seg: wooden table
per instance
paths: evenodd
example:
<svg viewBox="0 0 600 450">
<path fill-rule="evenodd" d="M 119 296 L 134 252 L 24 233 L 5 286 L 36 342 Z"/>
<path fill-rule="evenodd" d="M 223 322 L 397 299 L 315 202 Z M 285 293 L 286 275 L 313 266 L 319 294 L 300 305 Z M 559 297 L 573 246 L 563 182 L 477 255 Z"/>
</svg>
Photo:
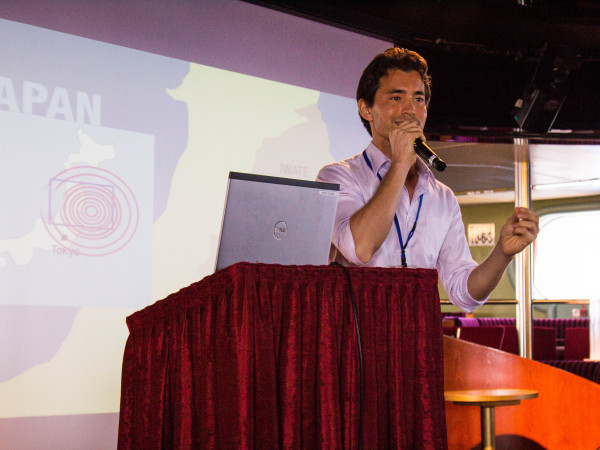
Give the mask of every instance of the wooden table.
<svg viewBox="0 0 600 450">
<path fill-rule="evenodd" d="M 445 391 L 445 400 L 460 405 L 481 406 L 481 423 L 482 449 L 486 450 L 495 449 L 495 407 L 500 406 L 519 405 L 521 400 L 535 398 L 538 396 L 538 391 L 527 389 L 481 389 L 477 390 L 467 390 Z"/>
</svg>

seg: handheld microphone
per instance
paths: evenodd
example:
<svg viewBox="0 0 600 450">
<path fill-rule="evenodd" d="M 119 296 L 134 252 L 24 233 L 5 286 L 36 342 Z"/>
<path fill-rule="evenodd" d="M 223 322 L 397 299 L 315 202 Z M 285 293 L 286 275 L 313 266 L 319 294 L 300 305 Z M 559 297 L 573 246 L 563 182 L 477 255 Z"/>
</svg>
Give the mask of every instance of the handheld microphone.
<svg viewBox="0 0 600 450">
<path fill-rule="evenodd" d="M 423 142 L 421 138 L 416 138 L 414 142 L 414 149 L 417 154 L 427 163 L 432 166 L 439 171 L 444 171 L 446 167 L 446 163 L 438 157 L 432 149 Z"/>
</svg>

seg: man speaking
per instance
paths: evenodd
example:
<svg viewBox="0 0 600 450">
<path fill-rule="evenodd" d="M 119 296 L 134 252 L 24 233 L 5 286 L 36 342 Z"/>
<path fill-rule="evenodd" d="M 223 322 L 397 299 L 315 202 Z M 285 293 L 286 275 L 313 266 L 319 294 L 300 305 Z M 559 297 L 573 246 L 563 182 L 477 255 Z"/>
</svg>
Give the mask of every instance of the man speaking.
<svg viewBox="0 0 600 450">
<path fill-rule="evenodd" d="M 357 89 L 358 113 L 372 140 L 363 152 L 345 160 L 325 166 L 320 170 L 317 180 L 341 184 L 332 241 L 333 245 L 330 259 L 345 265 L 389 267 L 437 268 L 444 287 L 453 303 L 468 313 L 484 303 L 498 283 L 512 258 L 536 239 L 538 231 L 538 217 L 527 208 L 516 208 L 503 226 L 497 243 L 484 262 L 478 265 L 471 257 L 457 200 L 449 188 L 436 180 L 429 168 L 415 153 L 415 139 L 425 140 L 423 132 L 432 89 L 426 59 L 407 49 L 393 48 L 378 54 L 364 70 Z"/>
</svg>

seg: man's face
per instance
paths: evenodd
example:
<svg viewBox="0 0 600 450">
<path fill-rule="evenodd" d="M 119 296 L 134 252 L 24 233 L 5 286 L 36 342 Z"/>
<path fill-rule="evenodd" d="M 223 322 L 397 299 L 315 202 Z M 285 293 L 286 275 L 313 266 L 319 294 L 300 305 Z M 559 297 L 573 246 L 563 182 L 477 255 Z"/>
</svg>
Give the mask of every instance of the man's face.
<svg viewBox="0 0 600 450">
<path fill-rule="evenodd" d="M 397 69 L 393 69 L 385 76 L 380 79 L 379 87 L 375 95 L 373 105 L 361 109 L 361 115 L 370 122 L 373 139 L 376 144 L 381 140 L 389 141 L 389 132 L 401 123 L 407 121 L 417 121 L 423 129 L 427 116 L 427 107 L 425 97 L 425 86 L 418 72 L 414 71 L 407 72 Z"/>
</svg>

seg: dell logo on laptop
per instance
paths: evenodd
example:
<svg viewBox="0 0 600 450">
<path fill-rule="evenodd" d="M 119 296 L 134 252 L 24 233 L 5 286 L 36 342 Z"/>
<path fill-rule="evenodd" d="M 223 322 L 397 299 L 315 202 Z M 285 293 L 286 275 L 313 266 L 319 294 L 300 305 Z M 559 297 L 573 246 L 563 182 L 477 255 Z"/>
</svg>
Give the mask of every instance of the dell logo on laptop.
<svg viewBox="0 0 600 450">
<path fill-rule="evenodd" d="M 285 221 L 280 221 L 275 224 L 274 229 L 274 235 L 275 239 L 280 240 L 284 238 L 287 232 L 287 225 Z"/>
</svg>

